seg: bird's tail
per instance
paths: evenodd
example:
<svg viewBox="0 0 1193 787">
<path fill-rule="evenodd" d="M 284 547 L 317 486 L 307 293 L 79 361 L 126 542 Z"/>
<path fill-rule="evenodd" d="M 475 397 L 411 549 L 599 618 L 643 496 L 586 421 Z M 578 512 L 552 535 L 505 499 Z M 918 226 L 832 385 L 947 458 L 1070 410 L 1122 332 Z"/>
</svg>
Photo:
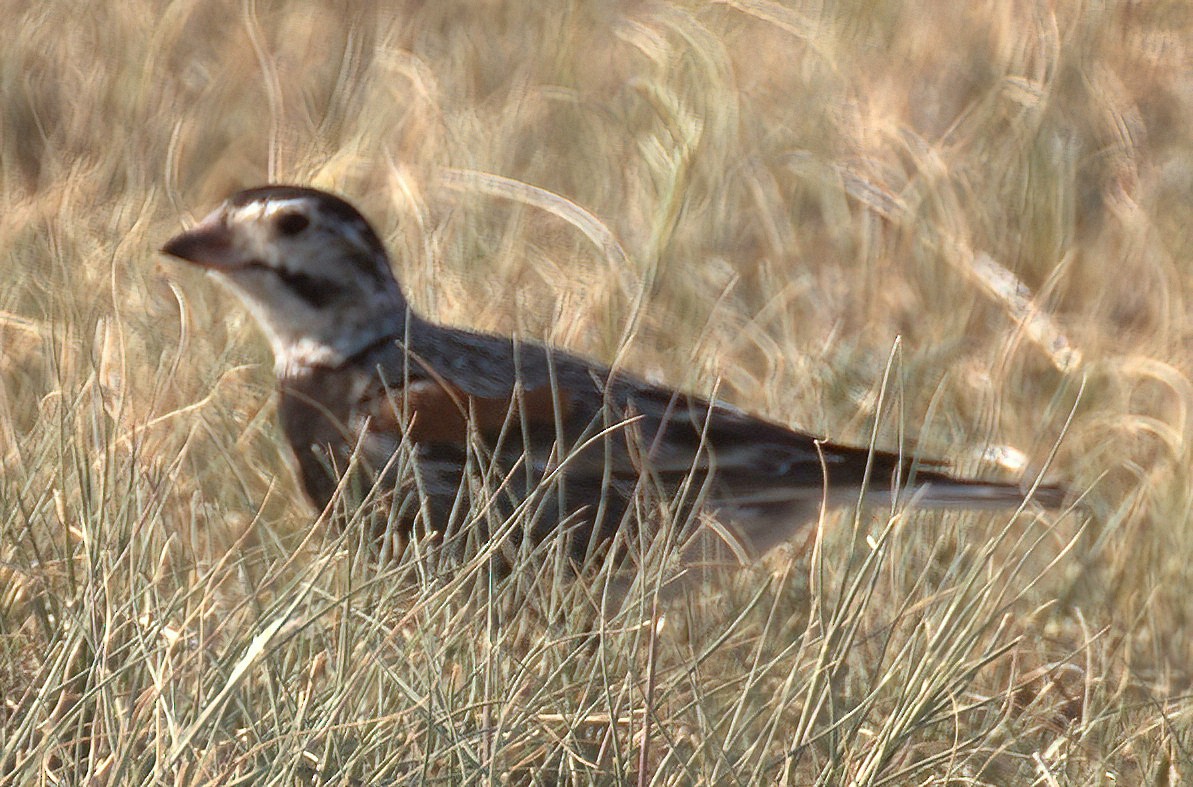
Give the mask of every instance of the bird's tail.
<svg viewBox="0 0 1193 787">
<path fill-rule="evenodd" d="M 890 505 L 897 494 L 899 504 L 921 509 L 933 509 L 952 508 L 974 510 L 994 510 L 1018 507 L 1027 500 L 1049 509 L 1063 506 L 1070 493 L 1060 485 L 1024 485 L 1000 482 L 989 482 L 953 478 L 932 472 L 928 478 L 914 478 L 911 484 L 896 491 L 889 488 L 869 488 L 865 495 L 866 502 L 876 505 Z"/>
<path fill-rule="evenodd" d="M 1061 508 L 1071 496 L 1064 487 L 1056 485 L 1031 485 L 955 478 L 937 471 L 921 471 L 910 478 L 908 483 L 896 488 L 875 478 L 863 490 L 859 483 L 832 486 L 826 501 L 822 489 L 807 487 L 785 490 L 786 494 L 774 489 L 725 497 L 716 501 L 714 508 L 729 525 L 742 554 L 758 556 L 795 537 L 810 523 L 815 521 L 823 507 L 833 508 L 855 504 L 860 500 L 869 506 L 890 508 L 897 499 L 898 506 L 914 509 L 1005 510 L 1027 504 L 1049 508 Z"/>
</svg>

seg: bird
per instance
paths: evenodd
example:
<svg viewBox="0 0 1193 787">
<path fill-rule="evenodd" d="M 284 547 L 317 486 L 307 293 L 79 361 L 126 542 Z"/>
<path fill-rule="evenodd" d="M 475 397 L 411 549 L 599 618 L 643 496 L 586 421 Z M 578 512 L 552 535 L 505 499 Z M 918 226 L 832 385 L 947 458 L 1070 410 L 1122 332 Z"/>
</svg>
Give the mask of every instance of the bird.
<svg viewBox="0 0 1193 787">
<path fill-rule="evenodd" d="M 697 563 L 712 544 L 739 563 L 755 560 L 817 520 L 823 510 L 852 503 L 971 509 L 1018 508 L 1028 496 L 1042 507 L 1060 507 L 1068 495 L 1062 486 L 977 479 L 953 475 L 945 462 L 828 441 L 715 400 L 660 385 L 545 343 L 439 324 L 412 310 L 395 275 L 385 246 L 364 216 L 344 198 L 311 187 L 269 184 L 233 193 L 202 221 L 165 242 L 161 252 L 213 273 L 244 302 L 269 341 L 277 380 L 277 414 L 306 498 L 322 513 L 340 506 L 345 523 L 358 507 L 368 506 L 371 537 L 401 545 L 422 538 L 457 539 L 504 554 L 548 542 L 554 533 L 568 565 L 578 566 L 610 552 L 641 554 L 663 530 L 653 519 L 671 521 L 670 537 L 684 558 Z"/>
</svg>

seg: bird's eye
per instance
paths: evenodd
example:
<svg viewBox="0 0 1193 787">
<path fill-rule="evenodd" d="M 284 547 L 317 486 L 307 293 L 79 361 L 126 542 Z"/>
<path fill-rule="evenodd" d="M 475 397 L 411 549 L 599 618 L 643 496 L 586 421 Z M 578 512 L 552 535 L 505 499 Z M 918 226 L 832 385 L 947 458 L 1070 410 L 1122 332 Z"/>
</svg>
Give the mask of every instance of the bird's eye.
<svg viewBox="0 0 1193 787">
<path fill-rule="evenodd" d="M 276 218 L 275 223 L 277 229 L 280 234 L 286 236 L 293 236 L 299 234 L 309 226 L 310 222 L 309 218 L 302 213 L 294 212 L 287 212 L 281 214 Z"/>
</svg>

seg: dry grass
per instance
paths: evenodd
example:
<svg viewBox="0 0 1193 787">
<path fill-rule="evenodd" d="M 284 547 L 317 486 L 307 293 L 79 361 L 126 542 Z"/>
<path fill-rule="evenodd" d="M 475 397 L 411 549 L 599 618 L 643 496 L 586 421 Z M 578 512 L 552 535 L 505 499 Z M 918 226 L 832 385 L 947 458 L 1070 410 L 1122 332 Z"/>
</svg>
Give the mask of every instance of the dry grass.
<svg viewBox="0 0 1193 787">
<path fill-rule="evenodd" d="M 520 783 L 1177 784 L 1193 774 L 1192 500 L 1193 297 L 1193 11 L 1186 3 L 877 3 L 679 2 L 135 3 L 47 3 L 6 3 L 0 42 L 0 636 L 0 779 L 19 784 L 452 783 L 502 779 Z M 642 372 L 838 438 L 895 445 L 905 433 L 966 471 L 996 473 L 987 460 L 1023 451 L 1036 468 L 1060 441 L 1051 471 L 1087 493 L 1084 514 L 829 516 L 809 550 L 779 555 L 718 591 L 672 605 L 660 634 L 628 613 L 595 639 L 574 614 L 585 588 L 544 582 L 490 585 L 482 570 L 447 579 L 412 565 L 379 567 L 361 559 L 352 533 L 337 542 L 299 501 L 273 424 L 268 351 L 243 311 L 208 281 L 154 253 L 188 213 L 204 212 L 231 190 L 273 179 L 332 187 L 358 202 L 384 233 L 414 304 L 446 321 L 546 338 Z M 886 409 L 877 393 L 890 370 Z"/>
</svg>

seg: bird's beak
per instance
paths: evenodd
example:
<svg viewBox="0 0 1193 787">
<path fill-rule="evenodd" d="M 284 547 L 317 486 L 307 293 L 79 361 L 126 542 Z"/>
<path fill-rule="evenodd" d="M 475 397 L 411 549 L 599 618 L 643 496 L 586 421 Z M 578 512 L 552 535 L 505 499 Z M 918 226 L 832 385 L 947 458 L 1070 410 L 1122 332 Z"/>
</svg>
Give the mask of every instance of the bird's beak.
<svg viewBox="0 0 1193 787">
<path fill-rule="evenodd" d="M 206 218 L 196 226 L 172 238 L 160 249 L 163 253 L 212 270 L 228 270 L 238 267 L 243 263 L 242 254 L 233 232 L 227 225 L 217 211 Z"/>
</svg>

